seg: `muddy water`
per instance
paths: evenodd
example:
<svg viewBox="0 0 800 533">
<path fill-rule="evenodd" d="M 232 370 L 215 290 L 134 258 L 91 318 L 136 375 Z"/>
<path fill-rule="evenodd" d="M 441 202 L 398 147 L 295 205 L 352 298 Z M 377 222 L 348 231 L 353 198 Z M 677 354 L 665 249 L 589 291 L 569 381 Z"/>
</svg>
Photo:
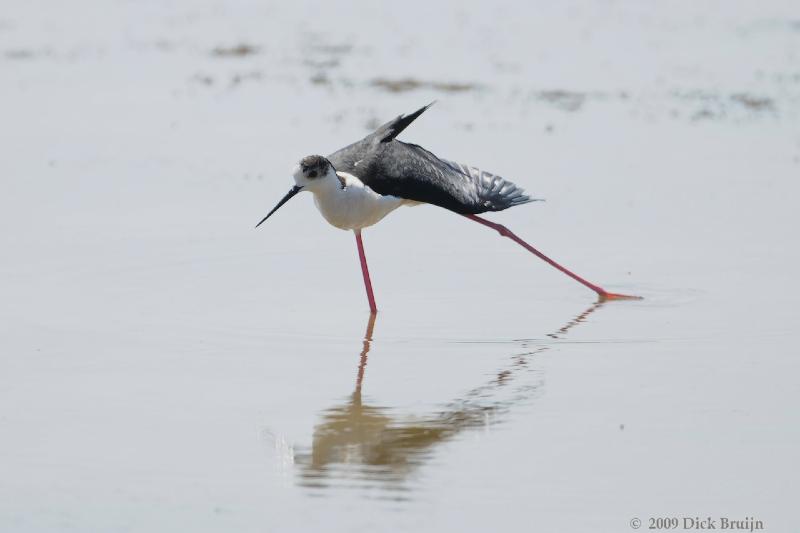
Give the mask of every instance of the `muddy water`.
<svg viewBox="0 0 800 533">
<path fill-rule="evenodd" d="M 347 11 L 312 3 L 255 7 L 246 3 L 149 5 L 97 2 L 80 19 L 60 4 L 19 6 L 0 17 L 0 98 L 4 103 L 0 165 L 0 347 L 0 529 L 11 531 L 384 531 L 499 530 L 626 531 L 634 518 L 710 516 L 762 520 L 768 531 L 791 531 L 800 431 L 798 421 L 796 275 L 800 146 L 797 91 L 798 28 L 789 2 L 720 11 L 721 6 L 570 3 L 521 11 L 514 4 L 449 6 L 365 4 Z M 488 229 L 429 205 L 399 210 L 363 235 L 381 313 L 370 321 L 352 235 L 326 226 L 307 195 L 299 195 L 257 231 L 251 228 L 290 187 L 289 168 L 302 155 L 331 152 L 386 119 L 435 99 L 439 102 L 403 135 L 445 157 L 484 166 L 547 200 L 490 216 L 607 290 L 643 295 L 642 301 L 597 303 L 593 294 Z M 407 9 L 420 14 L 408 25 Z"/>
</svg>

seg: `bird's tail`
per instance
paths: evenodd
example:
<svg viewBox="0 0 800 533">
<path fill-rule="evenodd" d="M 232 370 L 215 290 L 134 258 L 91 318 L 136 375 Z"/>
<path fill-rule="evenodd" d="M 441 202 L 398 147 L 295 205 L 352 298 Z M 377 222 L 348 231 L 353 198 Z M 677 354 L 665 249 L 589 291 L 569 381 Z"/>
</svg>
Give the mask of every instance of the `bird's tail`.
<svg viewBox="0 0 800 533">
<path fill-rule="evenodd" d="M 451 167 L 469 178 L 475 186 L 482 212 L 489 211 L 500 211 L 515 206 L 537 201 L 543 201 L 543 199 L 530 197 L 524 190 L 513 183 L 501 177 L 474 167 L 451 161 L 444 161 Z"/>
</svg>

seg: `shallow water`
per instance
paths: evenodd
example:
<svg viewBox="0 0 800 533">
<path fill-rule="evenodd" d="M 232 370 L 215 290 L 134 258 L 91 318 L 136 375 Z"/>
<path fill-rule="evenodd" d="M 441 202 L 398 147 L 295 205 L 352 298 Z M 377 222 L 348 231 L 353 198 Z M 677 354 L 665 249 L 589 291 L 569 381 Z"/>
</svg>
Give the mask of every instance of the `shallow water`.
<svg viewBox="0 0 800 533">
<path fill-rule="evenodd" d="M 86 2 L 86 18 L 57 2 L 22 5 L 0 16 L 1 157 L 0 262 L 0 528 L 4 531 L 254 531 L 629 530 L 632 518 L 705 516 L 761 519 L 769 531 L 792 531 L 800 441 L 796 350 L 800 151 L 797 62 L 800 38 L 792 3 L 774 2 L 751 7 L 687 3 L 643 7 L 633 3 L 539 5 L 521 13 L 515 4 L 450 6 L 361 4 L 349 11 L 311 2 L 256 7 L 244 2 L 151 4 Z M 257 231 L 251 228 L 289 188 L 292 163 L 309 152 L 329 153 L 384 120 L 435 99 L 439 102 L 402 135 L 439 155 L 494 170 L 548 201 L 488 216 L 608 290 L 642 295 L 644 300 L 596 303 L 593 294 L 488 229 L 430 205 L 400 209 L 363 235 L 381 313 L 370 323 L 352 235 L 326 226 L 306 194 L 294 199 Z"/>
</svg>

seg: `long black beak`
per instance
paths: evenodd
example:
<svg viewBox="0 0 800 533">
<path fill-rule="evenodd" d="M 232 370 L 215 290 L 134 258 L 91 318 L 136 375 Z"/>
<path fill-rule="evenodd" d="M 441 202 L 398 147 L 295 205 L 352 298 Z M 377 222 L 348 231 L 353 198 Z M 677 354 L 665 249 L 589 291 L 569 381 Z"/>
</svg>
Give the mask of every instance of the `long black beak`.
<svg viewBox="0 0 800 533">
<path fill-rule="evenodd" d="M 269 218 L 269 217 L 294 196 L 301 191 L 303 187 L 297 185 L 292 188 L 264 218 L 255 226 L 256 228 Z"/>
</svg>

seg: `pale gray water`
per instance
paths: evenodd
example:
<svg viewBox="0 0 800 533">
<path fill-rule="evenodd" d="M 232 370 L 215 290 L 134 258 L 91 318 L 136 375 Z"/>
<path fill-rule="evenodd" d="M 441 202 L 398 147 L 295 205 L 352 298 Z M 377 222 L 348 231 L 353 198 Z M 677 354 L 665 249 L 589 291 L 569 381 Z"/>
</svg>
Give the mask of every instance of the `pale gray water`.
<svg viewBox="0 0 800 533">
<path fill-rule="evenodd" d="M 800 438 L 797 369 L 798 177 L 800 173 L 800 28 L 794 3 L 569 3 L 520 9 L 515 4 L 385 5 L 364 2 L 346 10 L 305 2 L 259 7 L 247 3 L 36 2 L 0 12 L 0 143 L 0 250 L 0 531 L 159 531 L 628 531 L 633 517 L 705 516 L 761 519 L 770 531 L 793 531 Z M 330 152 L 366 133 L 373 125 L 435 99 L 439 102 L 402 136 L 439 154 L 505 175 L 546 201 L 490 216 L 593 281 L 646 299 L 596 305 L 593 294 L 485 228 L 432 206 L 402 208 L 364 235 L 380 312 L 367 342 L 368 314 L 352 235 L 327 227 L 307 195 L 298 196 L 256 232 L 252 227 L 291 186 L 290 169 L 301 155 Z"/>
</svg>

